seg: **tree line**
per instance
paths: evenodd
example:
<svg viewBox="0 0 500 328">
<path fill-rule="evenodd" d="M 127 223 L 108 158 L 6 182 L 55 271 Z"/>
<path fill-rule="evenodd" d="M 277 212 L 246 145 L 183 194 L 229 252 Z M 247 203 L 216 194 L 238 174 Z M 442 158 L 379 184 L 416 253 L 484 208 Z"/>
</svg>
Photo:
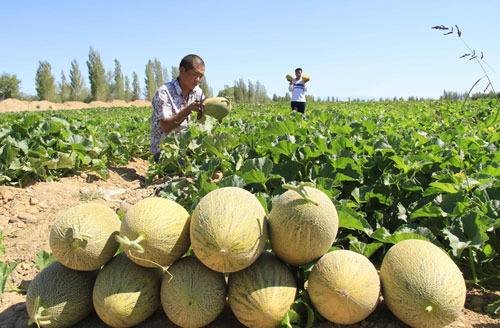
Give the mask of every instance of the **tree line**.
<svg viewBox="0 0 500 328">
<path fill-rule="evenodd" d="M 139 99 L 151 100 L 159 86 L 171 79 L 176 79 L 179 74 L 178 67 L 172 65 L 170 73 L 157 58 L 149 59 L 145 67 L 144 89 L 142 87 L 137 73 L 133 72 L 130 77 L 123 74 L 121 65 L 118 59 L 114 59 L 114 69 L 106 71 L 98 51 L 90 47 L 87 62 L 89 87 L 88 88 L 77 60 L 72 60 L 68 77 L 62 69 L 60 79 L 57 83 L 50 63 L 44 60 L 39 61 L 35 77 L 36 96 L 21 94 L 19 86 L 21 82 L 15 74 L 3 73 L 0 77 L 0 100 L 11 98 L 34 100 L 45 100 L 54 102 L 77 101 L 101 101 L 120 100 L 131 101 Z M 213 92 L 204 78 L 200 85 L 206 96 L 212 96 Z"/>
</svg>

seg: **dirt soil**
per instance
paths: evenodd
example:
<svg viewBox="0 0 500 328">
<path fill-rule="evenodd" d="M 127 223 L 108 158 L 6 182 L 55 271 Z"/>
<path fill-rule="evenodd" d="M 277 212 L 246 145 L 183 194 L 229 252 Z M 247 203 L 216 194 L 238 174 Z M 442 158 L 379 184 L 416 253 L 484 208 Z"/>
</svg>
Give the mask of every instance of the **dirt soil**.
<svg viewBox="0 0 500 328">
<path fill-rule="evenodd" d="M 77 176 L 67 177 L 55 182 L 40 182 L 25 188 L 0 186 L 0 229 L 3 233 L 6 252 L 5 256 L 1 257 L 1 261 L 18 261 L 19 263 L 7 282 L 6 291 L 0 298 L 0 328 L 27 328 L 27 317 L 24 292 L 38 271 L 34 261 L 35 254 L 42 249 L 49 252 L 48 237 L 51 225 L 54 221 L 57 213 L 69 207 L 90 199 L 98 199 L 114 209 L 124 209 L 142 199 L 154 194 L 156 185 L 145 185 L 145 176 L 149 163 L 143 160 L 135 160 L 125 166 L 112 168 L 108 179 L 104 181 L 90 173 L 83 173 Z M 465 308 L 460 319 L 448 327 L 478 327 L 487 328 L 500 327 L 500 318 L 487 316 L 483 310 L 486 304 L 499 297 L 500 292 L 469 289 Z M 355 325 L 341 326 L 325 323 L 318 326 L 322 328 L 345 327 L 407 327 L 391 314 L 382 302 L 378 309 L 367 319 Z M 138 327 L 175 327 L 159 309 L 156 314 Z M 241 327 L 230 310 L 226 309 L 225 313 L 209 327 Z M 77 325 L 77 327 L 107 327 L 94 315 Z"/>
<path fill-rule="evenodd" d="M 5 112 L 34 111 L 57 110 L 72 110 L 94 108 L 133 107 L 151 107 L 151 102 L 144 100 L 137 100 L 129 102 L 126 102 L 122 100 L 114 100 L 109 102 L 97 101 L 93 101 L 89 103 L 86 103 L 78 101 L 69 101 L 62 103 L 58 103 L 46 101 L 27 101 L 10 98 L 0 101 L 0 113 Z"/>
</svg>

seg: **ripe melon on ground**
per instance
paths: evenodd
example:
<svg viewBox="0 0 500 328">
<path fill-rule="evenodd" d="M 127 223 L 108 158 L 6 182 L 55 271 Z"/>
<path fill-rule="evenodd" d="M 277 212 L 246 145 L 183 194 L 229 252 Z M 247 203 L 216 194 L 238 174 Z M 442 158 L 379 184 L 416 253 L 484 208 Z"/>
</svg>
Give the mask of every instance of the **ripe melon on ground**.
<svg viewBox="0 0 500 328">
<path fill-rule="evenodd" d="M 62 327 L 70 327 L 87 317 L 93 311 L 92 300 L 92 290 L 96 276 L 96 272 L 92 272 L 78 271 L 70 269 L 57 262 L 54 262 L 39 273 L 29 285 L 26 297 L 26 308 L 31 321 L 41 327 L 55 328 Z"/>
<path fill-rule="evenodd" d="M 179 204 L 169 199 L 158 197 L 150 197 L 142 200 L 130 207 L 126 214 L 121 226 L 120 233 L 117 237 L 125 252 L 133 262 L 139 265 L 147 267 L 167 267 L 184 254 L 189 249 L 189 213 Z"/>
<path fill-rule="evenodd" d="M 78 205 L 70 208 L 61 213 L 54 223 L 50 232 L 49 239 L 50 248 L 59 262 L 71 269 L 85 271 L 92 271 L 98 269 L 112 258 L 119 246 L 114 237 L 118 232 L 120 228 L 120 221 L 116 213 L 111 209 L 102 203 L 92 202 Z"/>
<path fill-rule="evenodd" d="M 458 319 L 465 302 L 466 288 L 462 273 L 449 256 L 440 248 L 430 242 L 422 240 L 404 240 L 391 247 L 385 256 L 383 260 L 380 272 L 384 298 L 390 310 L 401 320 L 410 326 L 419 327 L 443 327 Z"/>
<path fill-rule="evenodd" d="M 366 318 L 371 314 L 377 305 L 380 292 L 380 280 L 376 269 L 369 259 L 358 253 L 347 250 L 337 250 L 325 254 L 314 266 L 309 276 L 308 283 L 308 293 L 314 306 L 318 310 L 321 315 L 330 321 L 340 324 L 354 324 Z"/>
<path fill-rule="evenodd" d="M 245 189 L 234 187 L 224 187 L 210 192 L 201 199 L 192 214 L 190 232 L 192 248 L 197 258 L 205 265 L 215 271 L 228 273 L 241 270 L 252 264 L 263 251 L 267 237 L 266 212 L 256 197 Z"/>
<path fill-rule="evenodd" d="M 278 197 L 273 203 L 269 218 L 270 239 L 273 251 L 282 260 L 293 265 L 303 265 L 320 257 L 326 253 L 334 241 L 338 230 L 338 215 L 334 205 L 327 195 L 318 189 L 302 184 L 298 186 L 283 185 L 290 189 Z"/>
<path fill-rule="evenodd" d="M 142 267 L 130 261 L 125 254 L 122 253 L 114 258 L 107 264 L 103 268 L 98 275 L 93 290 L 93 297 L 94 307 L 99 317 L 107 324 L 113 327 L 131 327 L 140 323 L 145 320 L 155 312 L 160 303 L 160 275 L 158 270 Z"/>
<path fill-rule="evenodd" d="M 170 274 L 165 274 L 163 280 L 161 287 L 161 303 L 165 313 L 172 322 L 181 327 L 189 327 L 193 328 L 206 326 L 217 318 L 223 310 L 225 304 L 227 291 L 225 279 L 223 274 L 212 270 L 203 265 L 195 256 L 188 256 L 174 263 L 169 269 Z"/>
<path fill-rule="evenodd" d="M 228 283 L 228 299 L 231 309 L 239 321 L 247 327 L 269 328 L 276 327 L 286 314 L 290 308 L 294 301 L 297 289 L 295 280 L 292 273 L 288 267 L 271 253 L 265 251 L 251 266 L 241 271 L 229 274 Z"/>
</svg>

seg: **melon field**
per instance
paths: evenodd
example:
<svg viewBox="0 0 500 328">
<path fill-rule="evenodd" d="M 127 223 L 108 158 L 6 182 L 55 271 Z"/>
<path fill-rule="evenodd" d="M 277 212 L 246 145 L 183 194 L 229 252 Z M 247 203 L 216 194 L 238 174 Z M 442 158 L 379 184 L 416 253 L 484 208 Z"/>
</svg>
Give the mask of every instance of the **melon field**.
<svg viewBox="0 0 500 328">
<path fill-rule="evenodd" d="M 408 101 L 309 103 L 305 115 L 290 112 L 289 103 L 239 104 L 220 122 L 209 117 L 199 123 L 194 116 L 186 132 L 165 138 L 159 162 L 155 164 L 149 151 L 150 108 L 102 108 L 81 110 L 2 113 L 0 121 L 0 327 L 174 327 L 341 327 L 486 327 L 500 326 L 500 179 L 499 100 L 452 101 L 448 100 Z M 96 229 L 97 238 L 86 230 Z"/>
</svg>

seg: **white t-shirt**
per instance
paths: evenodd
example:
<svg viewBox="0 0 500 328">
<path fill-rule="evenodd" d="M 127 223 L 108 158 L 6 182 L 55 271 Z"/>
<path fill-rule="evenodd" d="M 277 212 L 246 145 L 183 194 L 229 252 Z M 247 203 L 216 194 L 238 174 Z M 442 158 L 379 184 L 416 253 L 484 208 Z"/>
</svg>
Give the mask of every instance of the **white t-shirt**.
<svg viewBox="0 0 500 328">
<path fill-rule="evenodd" d="M 298 102 L 306 102 L 305 93 L 307 92 L 307 88 L 305 84 L 302 79 L 298 80 L 293 78 L 291 86 L 290 84 L 289 86 L 289 90 L 292 94 L 291 99 L 291 101 Z"/>
</svg>

